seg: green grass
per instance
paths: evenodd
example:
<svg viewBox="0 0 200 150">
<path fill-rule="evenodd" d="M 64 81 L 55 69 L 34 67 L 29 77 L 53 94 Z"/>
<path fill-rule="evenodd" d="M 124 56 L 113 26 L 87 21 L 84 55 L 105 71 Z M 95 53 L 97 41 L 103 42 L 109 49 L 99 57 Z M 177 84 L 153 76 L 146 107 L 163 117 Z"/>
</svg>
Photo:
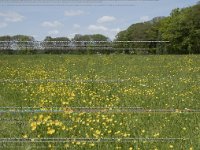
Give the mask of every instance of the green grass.
<svg viewBox="0 0 200 150">
<path fill-rule="evenodd" d="M 194 55 L 143 56 L 123 55 L 12 55 L 0 55 L 0 101 L 1 107 L 102 107 L 140 107 L 143 109 L 160 109 L 173 110 L 177 109 L 176 113 L 158 112 L 111 112 L 79 112 L 74 109 L 67 109 L 61 108 L 64 113 L 33 113 L 29 112 L 23 113 L 1 113 L 0 130 L 0 138 L 22 138 L 26 136 L 29 138 L 54 138 L 58 137 L 79 138 L 114 138 L 120 140 L 111 143 L 107 142 L 100 142 L 90 145 L 91 143 L 78 142 L 62 143 L 21 143 L 1 143 L 1 148 L 6 149 L 41 149 L 61 149 L 69 145 L 68 149 L 128 149 L 131 147 L 134 149 L 157 149 L 166 150 L 171 149 L 196 150 L 200 149 L 200 113 L 190 113 L 184 112 L 180 113 L 181 110 L 192 109 L 198 110 L 200 106 L 200 55 Z M 143 140 L 136 140 L 129 142 L 122 142 L 123 138 L 154 138 L 155 141 Z M 184 138 L 185 140 L 176 140 L 170 141 L 166 138 Z M 159 138 L 165 138 L 163 142 L 155 140 Z M 60 81 L 66 80 L 65 83 Z"/>
</svg>

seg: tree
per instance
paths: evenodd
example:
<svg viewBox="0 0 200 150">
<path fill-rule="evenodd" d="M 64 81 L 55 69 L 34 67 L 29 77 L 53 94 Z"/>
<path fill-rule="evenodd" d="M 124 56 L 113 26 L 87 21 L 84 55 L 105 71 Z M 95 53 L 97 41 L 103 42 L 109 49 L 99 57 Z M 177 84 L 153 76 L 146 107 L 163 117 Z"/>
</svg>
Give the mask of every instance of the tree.
<svg viewBox="0 0 200 150">
<path fill-rule="evenodd" d="M 3 49 L 11 49 L 12 45 L 12 37 L 8 35 L 4 36 L 0 36 L 0 41 L 3 41 L 0 43 L 0 47 L 1 51 Z"/>
<path fill-rule="evenodd" d="M 35 45 L 34 41 L 35 41 L 34 37 L 25 35 L 16 35 L 12 37 L 12 40 L 15 46 L 15 49 L 22 50 L 27 50 L 34 49 L 34 43 Z"/>
<path fill-rule="evenodd" d="M 130 26 L 127 30 L 121 32 L 116 36 L 116 40 L 130 40 L 128 41 L 137 40 L 165 40 L 170 41 L 170 44 L 166 47 L 168 53 L 186 54 L 189 53 L 200 53 L 200 18 L 200 5 L 199 1 L 197 4 L 191 7 L 180 9 L 179 8 L 172 10 L 170 16 L 166 17 L 157 17 L 147 22 L 134 24 Z M 163 49 L 165 49 L 162 45 L 153 43 L 152 43 L 147 46 L 149 47 L 151 49 L 156 47 L 157 52 L 162 53 Z M 138 43 L 131 46 L 138 47 Z M 128 45 L 120 45 L 125 47 Z M 147 45 L 143 45 L 141 46 L 146 47 Z"/>
<path fill-rule="evenodd" d="M 109 41 L 109 38 L 101 34 L 86 35 L 84 35 L 76 34 L 73 39 L 75 41 Z"/>
<path fill-rule="evenodd" d="M 153 29 L 153 21 L 147 21 L 149 22 L 138 23 L 131 25 L 127 30 L 120 32 L 117 36 L 116 40 L 119 41 L 147 41 L 156 39 L 150 34 L 150 31 L 153 32 L 152 27 Z M 150 46 L 150 44 L 148 43 L 133 43 L 129 42 L 131 43 L 118 43 L 117 45 L 124 48 L 131 50 L 131 53 L 135 51 L 135 52 L 139 50 L 139 51 L 148 49 Z M 156 37 L 158 36 L 156 35 L 155 35 Z"/>
<path fill-rule="evenodd" d="M 195 6 L 182 9 L 176 9 L 172 11 L 171 15 L 161 22 L 162 26 L 161 24 L 160 30 L 162 34 L 162 38 L 165 40 L 169 40 L 171 43 L 169 47 L 168 48 L 171 54 L 172 53 L 199 53 L 200 45 L 199 47 L 200 36 L 199 32 L 200 28 L 199 19 L 200 21 L 200 5 L 195 5 Z"/>
<path fill-rule="evenodd" d="M 109 42 L 109 38 L 101 34 L 85 35 L 76 34 L 73 39 L 73 41 L 79 41 L 81 42 L 76 42 L 76 46 L 82 46 L 80 47 L 85 46 L 85 47 L 89 46 L 91 47 L 92 46 L 104 46 L 106 43 L 106 46 Z M 105 41 L 103 42 L 97 42 L 99 41 Z"/>
<path fill-rule="evenodd" d="M 50 36 L 46 36 L 48 37 L 45 37 L 44 41 L 42 45 L 43 45 L 44 49 L 62 49 L 69 46 L 70 39 L 67 37 L 59 37 L 53 38 Z"/>
</svg>

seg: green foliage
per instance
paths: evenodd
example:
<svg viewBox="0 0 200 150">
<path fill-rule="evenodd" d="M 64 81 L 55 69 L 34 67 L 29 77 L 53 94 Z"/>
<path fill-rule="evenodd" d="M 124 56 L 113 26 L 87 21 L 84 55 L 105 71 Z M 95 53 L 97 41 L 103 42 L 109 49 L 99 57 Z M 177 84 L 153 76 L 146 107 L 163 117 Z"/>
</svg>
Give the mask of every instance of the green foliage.
<svg viewBox="0 0 200 150">
<path fill-rule="evenodd" d="M 25 35 L 19 35 L 11 36 L 8 35 L 4 36 L 0 36 L 0 41 L 8 41 L 3 44 L 1 43 L 0 49 L 2 54 L 3 53 L 11 54 L 13 53 L 11 49 L 20 50 L 19 54 L 23 54 L 30 53 L 30 49 L 34 49 L 34 43 L 30 43 L 33 41 L 35 41 L 34 37 Z"/>
<path fill-rule="evenodd" d="M 49 36 L 48 36 L 43 40 L 46 41 L 69 41 L 71 40 L 67 37 L 59 37 L 53 38 Z"/>
<path fill-rule="evenodd" d="M 88 35 L 84 35 L 76 34 L 73 39 L 75 41 L 108 41 L 109 39 L 109 38 L 103 35 L 99 34 Z"/>
<path fill-rule="evenodd" d="M 134 47 L 139 47 L 141 46 L 145 48 L 149 47 L 152 52 L 152 48 L 156 48 L 156 53 L 172 53 L 181 54 L 196 53 L 200 53 L 200 18 L 200 6 L 198 1 L 197 5 L 194 5 L 194 6 L 181 9 L 177 8 L 172 11 L 169 17 L 157 17 L 152 20 L 147 22 L 134 24 L 130 26 L 127 30 L 121 32 L 116 36 L 116 40 L 120 40 L 124 41 L 129 40 L 129 41 L 140 40 L 165 40 L 170 41 L 170 43 L 167 47 L 165 45 L 155 44 L 147 44 L 141 45 L 135 44 Z M 123 46 L 125 45 L 121 45 L 119 46 Z"/>
<path fill-rule="evenodd" d="M 16 35 L 12 37 L 12 40 L 17 41 L 34 41 L 34 38 L 32 36 L 22 35 Z"/>
<path fill-rule="evenodd" d="M 8 35 L 4 35 L 6 36 L 0 36 L 0 41 L 11 41 L 12 39 L 12 37 Z"/>
<path fill-rule="evenodd" d="M 162 35 L 162 39 L 165 40 L 169 40 L 171 43 L 170 47 L 169 45 L 170 52 L 177 53 L 199 53 L 200 46 L 199 44 L 200 36 L 199 32 L 200 28 L 199 19 L 200 21 L 200 5 L 195 5 L 195 6 L 182 9 L 176 9 L 172 11 L 171 15 L 161 22 L 162 26 L 161 24 L 160 30 Z"/>
</svg>

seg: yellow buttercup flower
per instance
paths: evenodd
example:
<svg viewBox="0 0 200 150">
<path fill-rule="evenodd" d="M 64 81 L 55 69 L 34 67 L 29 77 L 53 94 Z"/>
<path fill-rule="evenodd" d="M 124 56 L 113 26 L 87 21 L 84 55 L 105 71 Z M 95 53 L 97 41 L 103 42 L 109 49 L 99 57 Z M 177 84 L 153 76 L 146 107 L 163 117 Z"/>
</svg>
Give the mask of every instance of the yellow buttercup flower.
<svg viewBox="0 0 200 150">
<path fill-rule="evenodd" d="M 47 134 L 50 134 L 51 135 L 55 133 L 55 129 L 48 128 Z"/>
<path fill-rule="evenodd" d="M 90 144 L 88 145 L 92 147 L 96 145 L 94 143 L 90 143 Z"/>
<path fill-rule="evenodd" d="M 32 122 L 31 125 L 31 129 L 32 131 L 36 130 L 37 124 L 37 122 Z"/>
<path fill-rule="evenodd" d="M 101 134 L 101 131 L 97 130 L 96 129 L 96 134 L 99 135 Z"/>
</svg>

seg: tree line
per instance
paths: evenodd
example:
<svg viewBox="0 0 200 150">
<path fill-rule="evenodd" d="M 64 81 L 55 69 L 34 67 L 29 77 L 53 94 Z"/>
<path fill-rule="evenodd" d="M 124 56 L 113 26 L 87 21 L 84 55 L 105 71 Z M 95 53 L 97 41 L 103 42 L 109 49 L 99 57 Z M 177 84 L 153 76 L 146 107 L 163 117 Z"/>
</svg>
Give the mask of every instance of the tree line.
<svg viewBox="0 0 200 150">
<path fill-rule="evenodd" d="M 85 35 L 76 34 L 72 39 L 65 37 L 57 37 L 55 38 L 48 36 L 43 40 L 44 42 L 40 45 L 34 45 L 33 42 L 35 41 L 34 37 L 25 35 L 5 36 L 0 36 L 0 41 L 7 41 L 0 44 L 0 49 L 15 49 L 26 50 L 33 49 L 38 47 L 42 47 L 46 50 L 50 50 L 71 47 L 82 48 L 86 47 L 91 51 L 94 47 L 105 48 L 105 52 L 107 48 L 111 47 L 116 49 L 122 49 L 118 52 L 130 53 L 140 51 L 144 51 L 151 54 L 195 54 L 200 53 L 200 1 L 196 5 L 180 9 L 179 8 L 172 10 L 170 16 L 166 17 L 156 17 L 150 21 L 139 23 L 134 24 L 129 27 L 125 30 L 118 33 L 114 41 L 169 41 L 170 43 L 159 43 L 154 42 L 146 43 L 126 43 L 126 42 L 111 44 L 109 38 L 101 34 Z M 80 41 L 106 41 L 108 42 L 96 43 L 84 43 Z M 62 41 L 66 43 L 60 43 L 59 41 Z M 69 41 L 71 41 L 78 41 L 75 43 Z"/>
<path fill-rule="evenodd" d="M 156 45 L 156 53 L 182 54 L 196 53 L 200 53 L 200 3 L 199 1 L 196 5 L 181 9 L 178 8 L 173 10 L 172 11 L 169 17 L 157 17 L 149 21 L 141 23 L 137 23 L 130 26 L 127 30 L 119 32 L 117 35 L 115 40 L 120 40 L 124 41 L 131 40 L 149 40 L 166 41 L 170 41 L 170 44 L 167 44 L 166 48 L 164 48 L 160 45 Z M 148 47 L 152 47 L 151 43 Z"/>
<path fill-rule="evenodd" d="M 50 36 L 44 37 L 46 38 L 42 41 L 37 41 L 31 36 L 24 35 L 6 36 L 1 36 L 0 39 L 0 53 L 15 54 L 19 54 L 26 53 L 24 54 L 31 53 L 54 53 L 58 54 L 63 53 L 73 53 L 77 54 L 90 53 L 110 53 L 108 47 L 111 43 L 109 38 L 101 34 L 85 35 L 75 34 L 74 38 L 70 39 L 67 37 L 56 37 L 54 38 Z"/>
</svg>

